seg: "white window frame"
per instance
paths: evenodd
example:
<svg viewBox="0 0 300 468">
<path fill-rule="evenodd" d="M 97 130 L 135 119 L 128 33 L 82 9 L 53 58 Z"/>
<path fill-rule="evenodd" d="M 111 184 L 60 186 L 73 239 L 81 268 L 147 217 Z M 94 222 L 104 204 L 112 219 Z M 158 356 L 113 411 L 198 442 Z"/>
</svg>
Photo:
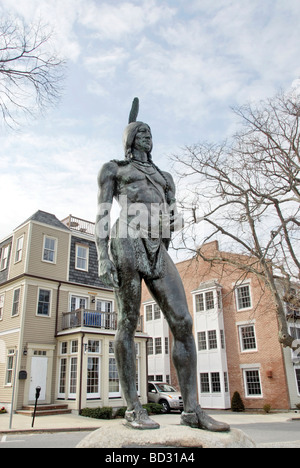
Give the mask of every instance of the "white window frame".
<svg viewBox="0 0 300 468">
<path fill-rule="evenodd" d="M 108 374 L 110 384 L 110 380 L 114 380 L 110 378 L 111 371 L 112 371 L 110 366 L 113 364 L 117 375 L 118 375 L 118 379 L 114 379 L 115 382 L 118 382 L 118 390 L 113 392 L 109 390 L 109 399 L 117 398 L 121 398 L 121 386 L 120 379 L 118 373 L 116 360 L 114 352 L 114 342 L 110 340 L 109 345 L 109 364 L 108 368 L 109 376 Z"/>
<path fill-rule="evenodd" d="M 1 294 L 0 297 L 0 321 L 4 320 L 3 319 L 4 312 L 4 308 L 5 294 Z"/>
<path fill-rule="evenodd" d="M 51 318 L 52 300 L 52 291 L 51 289 L 39 287 L 38 290 L 37 301 L 37 305 L 36 316 L 38 317 Z M 43 314 L 39 314 L 39 310 L 40 296 L 41 291 L 45 291 L 49 292 L 49 306 L 48 313 L 47 315 Z"/>
<path fill-rule="evenodd" d="M 24 235 L 23 235 L 18 238 L 17 237 L 16 244 L 15 263 L 18 263 L 22 261 L 23 252 L 24 242 Z"/>
<path fill-rule="evenodd" d="M 7 354 L 6 368 L 5 377 L 5 386 L 10 387 L 12 386 L 13 380 L 13 373 L 15 362 L 15 349 L 9 348 Z M 11 364 L 11 365 L 8 364 L 12 363 Z"/>
<path fill-rule="evenodd" d="M 0 271 L 4 271 L 7 268 L 8 264 L 9 252 L 10 244 L 6 244 L 8 245 L 3 246 L 1 251 L 0 260 Z"/>
<path fill-rule="evenodd" d="M 243 368 L 243 376 L 245 392 L 245 397 L 251 399 L 262 399 L 263 397 L 262 381 L 261 380 L 260 368 L 258 367 L 247 367 Z M 247 377 L 246 373 L 248 372 L 252 372 L 254 371 L 258 373 L 260 387 L 261 393 L 256 395 L 254 394 L 249 394 L 248 384 L 247 381 Z"/>
<path fill-rule="evenodd" d="M 246 283 L 242 283 L 235 286 L 235 291 L 236 307 L 238 312 L 242 312 L 245 311 L 250 310 L 253 308 L 253 304 L 252 295 L 251 286 L 250 282 Z M 248 287 L 249 290 L 250 306 L 244 307 L 240 307 L 239 302 L 239 295 L 238 297 L 239 292 L 238 292 L 241 288 L 245 288 L 243 287 Z"/>
<path fill-rule="evenodd" d="M 255 325 L 254 323 L 248 323 L 239 324 L 238 327 L 239 339 L 240 343 L 240 347 L 241 353 L 246 353 L 257 352 L 258 350 L 256 334 Z M 246 349 L 245 350 L 243 337 L 242 332 L 242 328 L 252 327 L 253 328 L 255 343 L 255 348 L 252 348 Z"/>
<path fill-rule="evenodd" d="M 57 253 L 58 239 L 54 237 L 48 235 L 44 235 L 43 242 L 42 261 L 49 264 L 56 264 L 57 258 Z M 53 252 L 53 260 L 49 260 L 44 258 L 45 256 L 45 252 L 46 250 L 50 252 Z M 46 248 L 46 241 L 49 240 L 54 241 L 54 249 L 52 249 Z"/>
<path fill-rule="evenodd" d="M 80 245 L 79 243 L 75 245 L 75 269 L 80 271 L 84 271 L 88 272 L 89 264 L 89 246 L 81 244 Z M 86 266 L 83 268 L 79 266 L 78 265 L 78 260 L 84 261 L 86 262 Z M 83 249 L 86 253 L 86 257 L 79 256 L 79 249 Z"/>
<path fill-rule="evenodd" d="M 21 291 L 21 287 L 14 289 L 13 294 L 13 301 L 12 306 L 11 317 L 14 317 L 19 316 L 20 311 L 20 307 Z M 19 294 L 18 301 L 15 300 L 15 296 L 17 291 L 19 291 Z M 15 314 L 14 312 L 15 304 L 18 304 L 17 308 L 17 312 Z"/>
</svg>

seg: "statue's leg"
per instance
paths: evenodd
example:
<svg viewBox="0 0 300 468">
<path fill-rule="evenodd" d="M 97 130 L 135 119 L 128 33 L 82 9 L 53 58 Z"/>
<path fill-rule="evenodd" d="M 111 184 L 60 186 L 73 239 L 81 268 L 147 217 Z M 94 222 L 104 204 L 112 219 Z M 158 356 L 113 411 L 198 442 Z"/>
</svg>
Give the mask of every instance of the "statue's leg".
<svg viewBox="0 0 300 468">
<path fill-rule="evenodd" d="M 157 280 L 146 281 L 147 285 L 154 298 L 161 309 L 167 320 L 174 338 L 173 342 L 172 357 L 177 373 L 181 392 L 184 404 L 184 413 L 182 413 L 181 422 L 182 424 L 218 432 L 228 431 L 231 428 L 226 424 L 215 421 L 202 410 L 198 403 L 197 392 L 197 363 L 196 348 L 192 330 L 193 324 L 188 308 L 184 288 L 179 274 L 171 258 L 167 254 L 165 273 L 164 277 Z"/>
<path fill-rule="evenodd" d="M 130 267 L 130 259 L 126 258 L 126 272 L 119 277 L 120 288 L 115 291 L 118 309 L 118 326 L 115 341 L 115 353 L 120 381 L 122 388 L 128 407 L 125 416 L 128 425 L 136 429 L 154 429 L 159 428 L 159 424 L 150 419 L 146 411 L 142 406 L 139 400 L 136 387 L 136 356 L 134 338 L 140 313 L 141 289 L 141 279 L 139 273 Z"/>
</svg>

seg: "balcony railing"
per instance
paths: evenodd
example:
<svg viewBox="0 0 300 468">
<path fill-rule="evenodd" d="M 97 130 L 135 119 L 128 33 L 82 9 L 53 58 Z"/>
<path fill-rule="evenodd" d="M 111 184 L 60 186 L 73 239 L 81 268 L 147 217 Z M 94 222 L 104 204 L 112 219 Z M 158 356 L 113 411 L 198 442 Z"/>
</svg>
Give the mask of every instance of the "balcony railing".
<svg viewBox="0 0 300 468">
<path fill-rule="evenodd" d="M 95 228 L 95 223 L 70 215 L 69 216 L 61 221 L 64 224 L 70 229 L 73 231 L 77 231 L 81 233 L 87 234 L 91 236 L 94 236 Z"/>
<path fill-rule="evenodd" d="M 117 313 L 113 312 L 112 313 L 92 310 L 86 309 L 77 309 L 77 310 L 63 314 L 62 321 L 62 330 L 66 330 L 80 327 L 82 328 L 84 327 L 111 330 L 117 330 Z M 136 331 L 141 332 L 143 331 L 143 317 L 140 317 Z"/>
</svg>

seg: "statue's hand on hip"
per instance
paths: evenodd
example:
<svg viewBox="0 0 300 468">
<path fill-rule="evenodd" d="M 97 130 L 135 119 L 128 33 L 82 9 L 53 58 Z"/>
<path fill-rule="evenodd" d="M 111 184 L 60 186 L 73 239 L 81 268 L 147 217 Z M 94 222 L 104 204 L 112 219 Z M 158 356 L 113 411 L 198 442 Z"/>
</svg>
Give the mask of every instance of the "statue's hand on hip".
<svg viewBox="0 0 300 468">
<path fill-rule="evenodd" d="M 115 266 L 111 260 L 110 259 L 106 259 L 104 260 L 100 260 L 99 263 L 99 277 L 102 282 L 107 286 L 110 286 L 115 288 L 119 288 L 119 284 L 117 272 Z"/>
</svg>

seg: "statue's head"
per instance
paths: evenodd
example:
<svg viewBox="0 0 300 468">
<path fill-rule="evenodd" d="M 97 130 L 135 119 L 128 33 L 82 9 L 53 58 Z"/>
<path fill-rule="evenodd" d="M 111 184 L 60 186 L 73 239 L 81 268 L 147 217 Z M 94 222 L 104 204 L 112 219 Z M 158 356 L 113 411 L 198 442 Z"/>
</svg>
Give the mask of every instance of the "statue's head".
<svg viewBox="0 0 300 468">
<path fill-rule="evenodd" d="M 152 144 L 152 138 L 151 131 L 150 127 L 146 124 L 142 122 L 138 121 L 139 122 L 131 122 L 125 129 L 123 135 L 123 142 L 125 154 L 125 159 L 130 159 L 132 156 L 132 150 L 134 146 L 136 137 L 139 132 L 140 131 L 145 130 L 145 127 L 150 132 L 151 138 L 151 143 L 149 149 L 147 150 L 148 158 L 150 161 L 151 159 L 151 153 L 153 145 Z"/>
<path fill-rule="evenodd" d="M 133 101 L 132 106 L 129 117 L 129 123 L 125 129 L 123 135 L 123 142 L 125 154 L 126 159 L 132 159 L 132 150 L 134 146 L 136 137 L 139 131 L 143 131 L 148 130 L 148 134 L 150 133 L 151 139 L 150 137 L 151 143 L 148 150 L 147 148 L 148 160 L 152 159 L 151 155 L 152 147 L 152 137 L 151 130 L 149 126 L 143 122 L 136 120 L 138 115 L 139 109 L 139 99 L 135 98 Z"/>
</svg>

